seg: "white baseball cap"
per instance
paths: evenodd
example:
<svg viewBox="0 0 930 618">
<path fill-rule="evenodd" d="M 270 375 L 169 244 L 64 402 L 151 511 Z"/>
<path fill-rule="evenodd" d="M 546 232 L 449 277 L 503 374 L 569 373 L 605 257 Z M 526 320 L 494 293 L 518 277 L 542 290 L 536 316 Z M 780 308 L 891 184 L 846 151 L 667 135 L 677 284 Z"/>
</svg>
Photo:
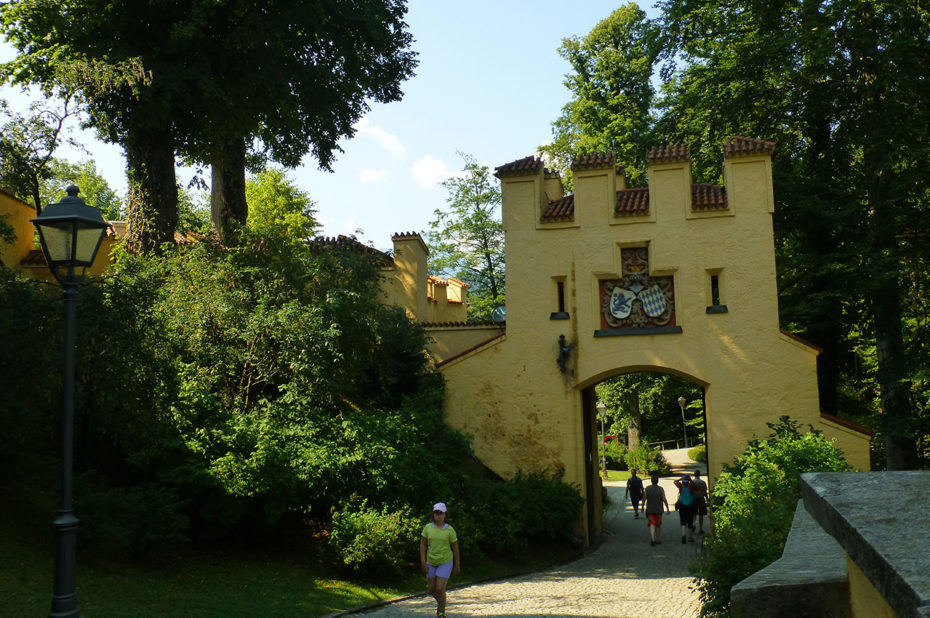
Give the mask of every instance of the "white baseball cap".
<svg viewBox="0 0 930 618">
<path fill-rule="evenodd" d="M 444 513 L 447 512 L 447 508 L 444 502 L 439 502 L 435 504 L 434 503 L 433 511 L 439 511 Z"/>
</svg>

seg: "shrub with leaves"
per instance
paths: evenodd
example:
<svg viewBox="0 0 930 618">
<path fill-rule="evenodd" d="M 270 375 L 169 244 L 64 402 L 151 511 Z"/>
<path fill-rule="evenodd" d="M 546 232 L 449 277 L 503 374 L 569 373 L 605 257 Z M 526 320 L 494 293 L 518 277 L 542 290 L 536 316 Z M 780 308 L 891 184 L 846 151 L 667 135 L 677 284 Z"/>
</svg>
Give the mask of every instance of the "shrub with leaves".
<svg viewBox="0 0 930 618">
<path fill-rule="evenodd" d="M 333 515 L 329 546 L 338 556 L 341 563 L 351 571 L 368 575 L 385 576 L 404 572 L 409 563 L 416 558 L 422 524 L 407 508 L 393 511 L 386 507 L 380 510 L 369 507 L 364 500 L 358 507 L 346 506 Z"/>
<path fill-rule="evenodd" d="M 783 415 L 777 424 L 767 424 L 774 431 L 767 439 L 750 441 L 746 450 L 731 464 L 724 464 L 722 474 L 714 486 L 711 496 L 715 528 L 705 541 L 706 552 L 695 565 L 696 581 L 702 603 L 701 615 L 717 617 L 728 616 L 730 590 L 732 586 L 780 557 L 790 528 L 797 502 L 800 498 L 800 474 L 804 472 L 825 471 L 844 471 L 849 469 L 839 450 L 817 430 L 801 434 L 798 423 Z"/>
<path fill-rule="evenodd" d="M 702 444 L 688 450 L 687 454 L 690 459 L 696 462 L 705 463 L 707 462 L 706 447 Z"/>
<path fill-rule="evenodd" d="M 452 513 L 462 525 L 456 527 L 460 540 L 465 544 L 479 547 L 483 552 L 500 555 L 505 555 L 525 549 L 532 538 L 540 536 L 554 538 L 578 515 L 584 503 L 578 488 L 562 482 L 563 471 L 550 474 L 545 472 L 529 473 L 520 473 L 505 482 L 473 481 L 465 489 L 463 502 L 459 508 L 452 507 Z"/>
<path fill-rule="evenodd" d="M 644 476 L 655 474 L 662 476 L 666 476 L 670 474 L 670 468 L 660 449 L 654 448 L 642 444 L 635 448 L 628 450 L 625 457 L 627 466 L 630 470 L 634 468 L 642 472 Z"/>
<path fill-rule="evenodd" d="M 627 470 L 626 456 L 629 449 L 618 439 L 614 439 L 609 441 L 604 445 L 606 459 L 609 469 Z"/>
</svg>

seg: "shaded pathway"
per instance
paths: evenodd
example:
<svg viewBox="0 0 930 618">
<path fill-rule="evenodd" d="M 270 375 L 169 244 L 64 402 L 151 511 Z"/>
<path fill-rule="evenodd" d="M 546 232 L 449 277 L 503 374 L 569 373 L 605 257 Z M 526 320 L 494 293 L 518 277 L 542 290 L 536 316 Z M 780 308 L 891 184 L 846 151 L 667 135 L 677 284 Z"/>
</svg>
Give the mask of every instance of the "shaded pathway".
<svg viewBox="0 0 930 618">
<path fill-rule="evenodd" d="M 625 483 L 613 482 L 606 483 L 612 504 L 605 515 L 605 536 L 599 547 L 588 555 L 572 563 L 541 572 L 496 582 L 468 586 L 449 591 L 447 616 L 559 616 L 684 618 L 698 616 L 699 605 L 697 593 L 692 591 L 688 568 L 699 553 L 698 543 L 681 544 L 677 515 L 672 507 L 677 491 L 672 484 L 673 478 L 665 478 L 659 482 L 665 489 L 672 511 L 665 519 L 662 534 L 663 544 L 650 547 L 645 519 L 633 519 L 632 507 L 623 498 Z M 387 617 L 418 615 L 435 615 L 435 600 L 425 595 L 396 602 L 368 611 L 363 615 Z"/>
</svg>

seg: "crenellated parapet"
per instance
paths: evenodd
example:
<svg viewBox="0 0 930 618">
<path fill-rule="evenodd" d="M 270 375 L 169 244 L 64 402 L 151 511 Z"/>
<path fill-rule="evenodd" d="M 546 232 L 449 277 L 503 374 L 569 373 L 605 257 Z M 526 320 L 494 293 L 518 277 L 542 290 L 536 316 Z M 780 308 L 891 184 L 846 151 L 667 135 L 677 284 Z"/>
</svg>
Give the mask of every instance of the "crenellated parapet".
<svg viewBox="0 0 930 618">
<path fill-rule="evenodd" d="M 691 149 L 686 143 L 652 147 L 646 154 L 648 187 L 627 188 L 625 166 L 617 163 L 612 153 L 593 153 L 576 156 L 570 163 L 576 192 L 564 196 L 559 173 L 545 168 L 542 160 L 531 155 L 497 167 L 495 175 L 501 179 L 504 190 L 514 196 L 519 195 L 522 212 L 512 213 L 521 226 L 532 224 L 541 229 L 558 229 L 592 223 L 617 225 L 656 220 L 655 204 L 669 204 L 675 215 L 690 218 L 709 218 L 734 215 L 736 211 L 731 196 L 735 189 L 744 190 L 747 182 L 757 188 L 771 181 L 770 161 L 778 149 L 774 142 L 735 136 L 723 142 L 724 184 L 692 182 Z M 592 201 L 605 202 L 605 196 L 612 196 L 609 208 L 587 206 Z M 769 190 L 766 196 L 767 212 L 774 212 L 773 201 Z"/>
</svg>

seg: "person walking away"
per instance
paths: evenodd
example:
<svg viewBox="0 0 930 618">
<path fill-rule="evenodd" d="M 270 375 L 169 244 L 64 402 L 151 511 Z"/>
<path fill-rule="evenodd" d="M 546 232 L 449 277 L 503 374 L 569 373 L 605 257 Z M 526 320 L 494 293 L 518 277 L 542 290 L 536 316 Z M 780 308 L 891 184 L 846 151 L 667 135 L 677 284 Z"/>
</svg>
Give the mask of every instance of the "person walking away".
<svg viewBox="0 0 930 618">
<path fill-rule="evenodd" d="M 447 523 L 448 515 L 446 504 L 439 501 L 433 507 L 432 520 L 424 526 L 421 537 L 420 550 L 421 570 L 427 574 L 429 594 L 437 600 L 437 617 L 444 618 L 445 614 L 447 584 L 451 574 L 459 574 L 461 570 L 459 548 L 456 531 Z"/>
<path fill-rule="evenodd" d="M 625 494 L 625 498 L 630 497 L 635 514 L 633 519 L 638 519 L 640 502 L 643 496 L 643 484 L 641 478 L 637 476 L 637 469 L 631 469 L 631 475 L 627 482 Z"/>
<path fill-rule="evenodd" d="M 678 510 L 682 533 L 682 544 L 694 541 L 694 494 L 697 489 L 689 474 L 684 474 L 682 477 L 674 482 L 679 491 L 679 496 L 676 502 L 676 510 Z"/>
<path fill-rule="evenodd" d="M 664 489 L 658 485 L 659 479 L 657 474 L 651 475 L 651 485 L 645 488 L 644 494 L 645 512 L 651 540 L 651 547 L 661 543 L 661 530 L 663 514 L 662 507 L 664 503 L 665 513 L 669 513 L 669 506 L 666 498 Z"/>
<path fill-rule="evenodd" d="M 701 471 L 698 469 L 694 471 L 693 483 L 696 487 L 694 494 L 694 504 L 695 512 L 698 518 L 698 534 L 704 534 L 703 526 L 704 518 L 708 513 L 708 487 L 705 481 L 701 479 Z"/>
</svg>

